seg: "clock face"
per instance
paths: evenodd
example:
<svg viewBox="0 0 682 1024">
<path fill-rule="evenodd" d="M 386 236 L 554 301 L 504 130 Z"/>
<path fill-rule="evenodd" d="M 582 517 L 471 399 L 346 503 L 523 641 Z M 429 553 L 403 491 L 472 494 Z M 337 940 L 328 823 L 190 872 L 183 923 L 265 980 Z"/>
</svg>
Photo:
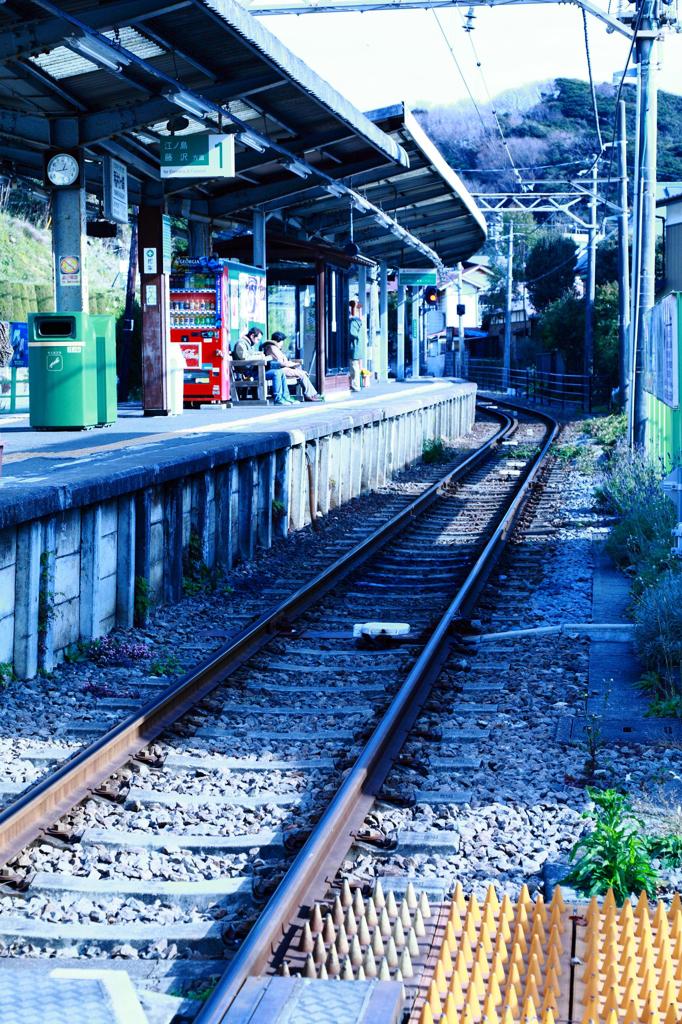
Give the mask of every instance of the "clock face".
<svg viewBox="0 0 682 1024">
<path fill-rule="evenodd" d="M 47 165 L 47 175 L 49 180 L 53 185 L 60 186 L 68 186 L 73 184 L 77 179 L 79 175 L 79 166 L 78 161 L 73 155 L 66 153 L 60 153 L 51 157 Z"/>
</svg>

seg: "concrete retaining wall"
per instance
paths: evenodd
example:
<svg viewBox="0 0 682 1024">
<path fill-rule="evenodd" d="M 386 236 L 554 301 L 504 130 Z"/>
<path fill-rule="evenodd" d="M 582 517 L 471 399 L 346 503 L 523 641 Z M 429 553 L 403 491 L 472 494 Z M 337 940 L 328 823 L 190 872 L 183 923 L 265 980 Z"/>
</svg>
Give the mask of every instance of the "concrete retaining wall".
<svg viewBox="0 0 682 1024">
<path fill-rule="evenodd" d="M 475 414 L 475 386 L 471 385 L 434 386 L 433 396 L 394 401 L 384 407 L 335 414 L 331 407 L 301 430 L 202 439 L 195 449 L 186 445 L 144 467 L 118 466 L 117 471 L 67 488 L 56 487 L 0 505 L 0 662 L 11 663 L 20 678 L 31 678 L 41 669 L 49 672 L 72 643 L 100 637 L 115 627 L 145 622 L 155 605 L 180 601 L 183 593 L 183 557 L 190 545 L 209 569 L 227 569 L 310 522 L 310 482 L 317 509 L 323 514 L 354 497 L 382 486 L 391 475 L 420 459 L 424 440 L 440 437 L 454 439 L 472 430 Z"/>
</svg>

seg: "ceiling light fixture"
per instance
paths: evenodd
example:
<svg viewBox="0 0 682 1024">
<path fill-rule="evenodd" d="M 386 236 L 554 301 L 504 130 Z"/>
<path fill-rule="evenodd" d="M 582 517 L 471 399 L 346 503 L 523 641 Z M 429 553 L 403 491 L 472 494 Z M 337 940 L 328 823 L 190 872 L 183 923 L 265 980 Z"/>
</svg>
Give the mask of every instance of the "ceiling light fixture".
<svg viewBox="0 0 682 1024">
<path fill-rule="evenodd" d="M 284 164 L 287 170 L 299 177 L 303 179 L 307 178 L 312 174 L 312 170 L 305 164 L 297 160 L 293 160 Z"/>
<path fill-rule="evenodd" d="M 94 36 L 70 36 L 64 41 L 68 47 L 90 60 L 110 70 L 120 71 L 121 67 L 129 65 L 131 59 L 113 45 L 104 42 Z"/>
<path fill-rule="evenodd" d="M 247 147 L 260 153 L 265 152 L 266 146 L 266 141 L 261 139 L 250 131 L 241 131 L 238 136 L 240 142 Z"/>
<path fill-rule="evenodd" d="M 186 111 L 191 115 L 199 120 L 214 113 L 214 108 L 200 97 L 184 91 L 167 93 L 166 98 Z"/>
</svg>

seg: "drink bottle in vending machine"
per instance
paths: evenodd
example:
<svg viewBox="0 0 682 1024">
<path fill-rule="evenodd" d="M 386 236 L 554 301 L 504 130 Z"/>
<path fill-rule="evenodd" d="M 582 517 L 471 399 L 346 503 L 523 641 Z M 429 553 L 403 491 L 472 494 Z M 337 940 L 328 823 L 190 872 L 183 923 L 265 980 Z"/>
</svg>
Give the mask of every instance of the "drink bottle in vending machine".
<svg viewBox="0 0 682 1024">
<path fill-rule="evenodd" d="M 230 339 L 230 308 L 228 286 L 228 268 L 219 260 L 182 258 L 176 260 L 170 280 L 170 331 L 171 343 L 181 346 L 185 365 L 184 376 L 184 406 L 193 407 L 208 403 L 230 403 L 229 349 Z"/>
</svg>

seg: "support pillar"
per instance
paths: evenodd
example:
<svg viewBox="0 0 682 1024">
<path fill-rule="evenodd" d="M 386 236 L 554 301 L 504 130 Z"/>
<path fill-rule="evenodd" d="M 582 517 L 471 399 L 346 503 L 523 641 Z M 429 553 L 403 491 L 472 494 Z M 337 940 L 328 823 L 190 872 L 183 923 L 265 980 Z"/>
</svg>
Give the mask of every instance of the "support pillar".
<svg viewBox="0 0 682 1024">
<path fill-rule="evenodd" d="M 75 187 L 54 189 L 52 193 L 53 207 L 52 243 L 55 286 L 56 310 L 62 312 L 79 312 L 88 310 L 88 286 L 85 261 L 86 251 L 86 234 L 85 189 L 77 183 Z M 79 142 L 78 120 L 69 118 L 59 118 L 54 121 L 52 134 L 54 147 L 70 150 L 77 149 Z M 67 264 L 60 268 L 61 260 L 68 260 Z"/>
<path fill-rule="evenodd" d="M 211 253 L 211 230 L 210 223 L 206 221 L 189 220 L 188 225 L 188 255 L 192 258 L 210 257 Z"/>
<path fill-rule="evenodd" d="M 411 354 L 412 362 L 412 378 L 417 379 L 420 375 L 420 359 L 422 344 L 425 344 L 426 332 L 426 312 L 420 297 L 421 293 L 421 289 L 412 289 L 411 310 L 412 308 L 412 350 Z"/>
<path fill-rule="evenodd" d="M 164 262 L 164 244 L 163 187 L 161 183 L 149 183 L 139 213 L 138 225 L 139 237 L 139 264 L 141 281 L 142 331 L 142 362 L 143 406 L 145 415 L 168 415 L 170 411 L 169 351 L 170 339 L 169 316 L 169 283 Z"/>
<path fill-rule="evenodd" d="M 397 341 L 396 356 L 396 377 L 399 382 L 405 380 L 405 308 L 406 290 L 404 285 L 399 285 L 397 296 L 397 326 L 396 337 Z"/>
<path fill-rule="evenodd" d="M 264 210 L 254 209 L 252 217 L 253 243 L 253 265 L 262 269 L 266 270 L 266 216 Z"/>
<path fill-rule="evenodd" d="M 361 354 L 362 365 L 368 369 L 371 369 L 370 363 L 371 359 L 371 338 L 369 334 L 368 326 L 369 322 L 366 299 L 367 293 L 367 268 L 364 264 L 358 267 L 358 298 L 362 308 L 362 315 L 365 325 L 366 349 Z"/>
<path fill-rule="evenodd" d="M 379 379 L 383 381 L 388 379 L 389 358 L 388 353 L 388 297 L 387 264 L 382 261 L 379 266 L 379 347 L 380 351 L 379 368 Z"/>
</svg>

